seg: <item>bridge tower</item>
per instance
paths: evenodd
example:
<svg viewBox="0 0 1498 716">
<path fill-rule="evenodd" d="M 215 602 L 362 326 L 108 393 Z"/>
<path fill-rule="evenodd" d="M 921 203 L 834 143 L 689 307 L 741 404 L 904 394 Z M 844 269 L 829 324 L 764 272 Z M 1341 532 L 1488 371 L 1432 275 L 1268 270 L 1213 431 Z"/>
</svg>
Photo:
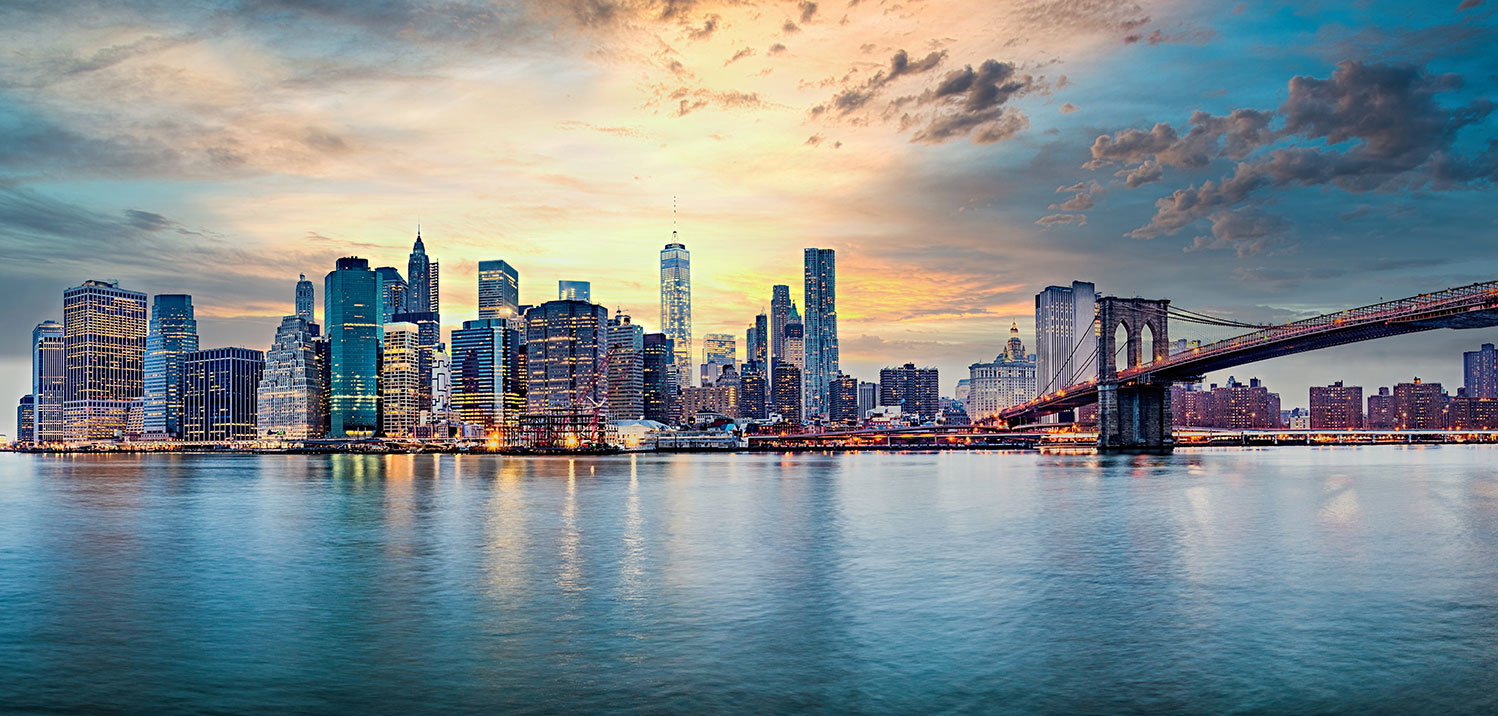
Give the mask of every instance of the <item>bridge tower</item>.
<svg viewBox="0 0 1498 716">
<path fill-rule="evenodd" d="M 1116 334 L 1120 325 L 1124 328 L 1126 369 L 1163 359 L 1169 355 L 1169 340 L 1167 314 L 1169 301 L 1133 298 L 1102 297 L 1098 301 L 1098 321 L 1100 332 L 1098 343 L 1098 450 L 1104 452 L 1170 452 L 1173 448 L 1170 380 L 1153 380 L 1149 376 L 1121 379 L 1115 361 L 1119 351 Z M 1151 355 L 1143 356 L 1143 334 L 1147 328 L 1152 336 Z"/>
</svg>

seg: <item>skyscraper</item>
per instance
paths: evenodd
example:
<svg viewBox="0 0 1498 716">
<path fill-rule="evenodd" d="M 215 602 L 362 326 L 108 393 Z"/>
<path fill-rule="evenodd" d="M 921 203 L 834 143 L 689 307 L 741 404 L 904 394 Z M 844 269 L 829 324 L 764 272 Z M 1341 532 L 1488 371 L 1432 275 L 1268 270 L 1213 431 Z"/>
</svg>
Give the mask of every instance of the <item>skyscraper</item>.
<svg viewBox="0 0 1498 716">
<path fill-rule="evenodd" d="M 766 313 L 762 310 L 756 317 L 754 322 L 746 332 L 746 361 L 755 361 L 768 378 L 769 356 L 769 341 L 768 318 Z"/>
<path fill-rule="evenodd" d="M 865 381 L 858 382 L 858 418 L 861 421 L 873 410 L 879 405 L 878 397 L 879 387 L 877 383 Z"/>
<path fill-rule="evenodd" d="M 527 387 L 527 412 L 534 414 L 557 413 L 589 413 L 608 404 L 607 366 L 602 362 L 608 349 L 608 313 L 603 306 L 581 301 L 550 301 L 533 308 L 526 313 Z"/>
<path fill-rule="evenodd" d="M 441 341 L 441 330 L 440 315 L 429 312 L 407 312 L 394 315 L 391 320 L 415 325 L 417 329 L 418 361 L 418 379 L 420 383 L 418 391 L 418 411 L 430 411 L 432 407 L 431 377 L 437 348 Z"/>
<path fill-rule="evenodd" d="M 182 438 L 183 391 L 183 359 L 186 354 L 199 350 L 199 341 L 191 296 L 179 294 L 162 294 L 154 296 L 148 329 L 144 360 L 143 430 L 147 435 L 176 439 Z"/>
<path fill-rule="evenodd" d="M 295 299 L 295 315 L 310 323 L 315 321 L 314 315 L 315 301 L 313 283 L 306 278 L 305 274 L 300 274 L 299 280 L 296 286 Z"/>
<path fill-rule="evenodd" d="M 1035 312 L 1038 394 L 1045 394 L 1095 377 L 1102 361 L 1113 357 L 1094 356 L 1097 346 L 1095 323 L 1096 290 L 1092 283 L 1074 281 L 1070 287 L 1050 286 L 1035 296 Z"/>
<path fill-rule="evenodd" d="M 586 281 L 572 280 L 560 280 L 558 283 L 558 300 L 591 301 L 591 293 L 590 282 Z"/>
<path fill-rule="evenodd" d="M 802 420 L 802 378 L 800 369 L 793 365 L 782 360 L 777 360 L 772 373 L 770 391 L 770 403 L 769 412 L 780 415 L 783 422 L 793 424 L 800 424 Z"/>
<path fill-rule="evenodd" d="M 146 294 L 119 288 L 116 282 L 90 280 L 64 291 L 64 430 L 66 439 L 76 441 L 112 439 L 126 430 L 131 406 L 143 395 L 143 360 L 147 324 Z"/>
<path fill-rule="evenodd" d="M 185 440 L 221 442 L 254 439 L 257 432 L 258 391 L 264 368 L 264 355 L 259 351 L 236 347 L 200 350 L 188 353 L 183 356 L 183 436 Z"/>
<path fill-rule="evenodd" d="M 915 415 L 925 420 L 932 420 L 940 413 L 939 372 L 934 368 L 918 368 L 911 362 L 895 368 L 885 368 L 880 371 L 880 404 L 884 406 L 899 406 L 903 414 Z"/>
<path fill-rule="evenodd" d="M 735 337 L 730 334 L 713 333 L 704 336 L 701 384 L 706 385 L 716 382 L 721 372 L 723 366 L 733 366 L 736 362 L 736 344 Z"/>
<path fill-rule="evenodd" d="M 407 283 L 407 312 L 428 312 L 439 313 L 438 302 L 439 293 L 438 284 L 439 271 L 437 262 L 431 260 L 426 253 L 419 229 L 408 260 Z"/>
<path fill-rule="evenodd" d="M 969 366 L 969 378 L 966 413 L 975 421 L 996 416 L 1000 411 L 1036 397 L 1036 362 L 1026 354 L 1024 345 L 1020 339 L 1017 324 L 1012 322 L 1009 339 L 1003 352 L 991 363 L 976 363 Z"/>
<path fill-rule="evenodd" d="M 861 417 L 858 405 L 859 381 L 852 376 L 843 374 L 838 376 L 831 384 L 829 394 L 829 419 L 831 423 L 844 426 L 855 426 L 860 423 Z"/>
<path fill-rule="evenodd" d="M 324 301 L 325 324 L 330 345 L 329 383 L 330 407 L 330 438 L 371 437 L 379 430 L 378 397 L 378 354 L 381 338 L 381 310 L 380 279 L 365 259 L 354 257 L 338 258 L 335 270 L 326 275 Z"/>
<path fill-rule="evenodd" d="M 643 335 L 643 382 L 644 414 L 646 419 L 668 424 L 675 424 L 677 386 L 674 373 L 675 352 L 672 340 L 665 333 L 652 333 Z"/>
<path fill-rule="evenodd" d="M 525 408 L 524 374 L 522 375 L 523 341 L 520 327 L 525 319 L 513 318 L 491 318 L 463 322 L 462 328 L 452 331 L 450 377 L 453 409 L 464 423 L 482 426 L 487 431 L 507 431 L 518 427 Z"/>
<path fill-rule="evenodd" d="M 792 308 L 788 285 L 773 285 L 769 317 L 769 358 L 772 362 L 785 359 L 784 336 L 785 328 L 789 321 Z"/>
<path fill-rule="evenodd" d="M 803 378 L 810 386 L 804 408 L 807 417 L 827 415 L 828 409 L 828 393 L 830 382 L 840 373 L 837 325 L 835 251 L 831 249 L 805 248 L 804 253 L 804 324 L 806 348 L 806 367 Z"/>
<path fill-rule="evenodd" d="M 381 403 L 381 426 L 383 434 L 388 437 L 413 437 L 419 420 L 419 400 L 422 384 L 419 362 L 418 328 L 416 324 L 405 322 L 391 322 L 384 325 L 383 350 L 380 385 Z"/>
<path fill-rule="evenodd" d="M 617 313 L 609 322 L 608 373 L 608 416 L 610 420 L 637 420 L 644 416 L 643 327 L 632 323 L 629 315 Z"/>
<path fill-rule="evenodd" d="M 452 413 L 452 361 L 445 344 L 439 344 L 433 355 L 433 367 L 430 388 L 432 396 L 432 407 L 430 411 L 430 425 L 447 425 Z M 440 437 L 448 437 L 445 433 Z"/>
<path fill-rule="evenodd" d="M 397 320 L 393 316 L 406 312 L 408 304 L 408 284 L 402 277 L 398 269 L 394 267 L 387 266 L 374 269 L 381 279 L 382 313 L 382 324 Z"/>
<path fill-rule="evenodd" d="M 1493 344 L 1481 344 L 1479 351 L 1464 352 L 1464 387 L 1469 398 L 1498 398 L 1498 353 Z"/>
<path fill-rule="evenodd" d="M 759 420 L 768 418 L 770 403 L 770 386 L 762 363 L 758 361 L 747 361 L 740 377 L 740 400 L 739 413 L 741 417 Z"/>
<path fill-rule="evenodd" d="M 691 365 L 693 353 L 690 266 L 690 253 L 683 244 L 676 241 L 676 233 L 673 229 L 673 240 L 665 246 L 660 255 L 660 325 L 663 333 L 672 339 L 675 353 L 674 361 L 680 385 L 684 387 L 691 384 Z"/>
<path fill-rule="evenodd" d="M 63 325 L 49 320 L 35 326 L 32 336 L 32 394 L 34 398 L 34 435 L 36 443 L 53 443 L 65 440 L 63 410 L 65 376 Z"/>
<path fill-rule="evenodd" d="M 33 393 L 21 396 L 17 407 L 16 420 L 16 435 L 14 442 L 18 445 L 29 445 L 36 442 L 35 423 L 35 397 Z"/>
<path fill-rule="evenodd" d="M 323 382 L 322 355 L 318 348 L 314 324 L 298 315 L 283 316 L 270 349 L 265 355 L 265 364 L 257 391 L 257 436 L 294 440 L 321 438 L 326 416 L 322 414 L 326 388 Z"/>
<path fill-rule="evenodd" d="M 519 316 L 518 289 L 518 271 L 503 260 L 485 260 L 478 263 L 478 298 L 480 319 L 495 319 L 514 318 Z"/>
</svg>

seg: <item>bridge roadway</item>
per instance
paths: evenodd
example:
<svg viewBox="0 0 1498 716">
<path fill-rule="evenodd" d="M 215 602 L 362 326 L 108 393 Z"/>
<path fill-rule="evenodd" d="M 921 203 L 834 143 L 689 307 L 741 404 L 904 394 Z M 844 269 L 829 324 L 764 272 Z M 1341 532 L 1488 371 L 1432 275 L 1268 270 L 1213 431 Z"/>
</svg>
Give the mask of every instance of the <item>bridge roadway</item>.
<svg viewBox="0 0 1498 716">
<path fill-rule="evenodd" d="M 1489 281 L 1346 310 L 1249 333 L 1116 371 L 1119 384 L 1182 382 L 1196 380 L 1207 373 L 1277 357 L 1375 339 L 1442 328 L 1465 329 L 1498 326 L 1498 281 Z M 1040 417 L 1098 402 L 1099 382 L 1095 379 L 1066 387 L 1000 412 L 999 419 L 1010 425 L 1035 424 Z"/>
</svg>

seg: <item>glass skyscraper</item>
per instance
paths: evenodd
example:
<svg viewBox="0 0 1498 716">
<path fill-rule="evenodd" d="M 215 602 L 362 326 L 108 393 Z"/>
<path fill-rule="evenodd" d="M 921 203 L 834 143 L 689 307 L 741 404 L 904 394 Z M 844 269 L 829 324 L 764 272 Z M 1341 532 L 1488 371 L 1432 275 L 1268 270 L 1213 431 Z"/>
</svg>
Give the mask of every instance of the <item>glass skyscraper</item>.
<svg viewBox="0 0 1498 716">
<path fill-rule="evenodd" d="M 452 408 L 463 422 L 483 426 L 486 431 L 517 429 L 525 406 L 524 377 L 521 373 L 521 344 L 520 319 L 494 319 L 465 320 L 461 329 L 452 330 L 451 342 L 450 377 Z"/>
<path fill-rule="evenodd" d="M 636 420 L 644 417 L 643 374 L 643 345 L 644 332 L 641 326 L 632 323 L 629 315 L 616 313 L 615 317 L 609 320 L 608 415 L 610 420 Z"/>
<path fill-rule="evenodd" d="M 591 287 L 590 282 L 586 281 L 570 280 L 560 280 L 558 283 L 558 300 L 567 300 L 591 301 Z"/>
<path fill-rule="evenodd" d="M 382 323 L 388 323 L 396 320 L 394 316 L 407 311 L 408 301 L 408 285 L 397 268 L 388 266 L 374 269 L 381 279 L 382 313 Z"/>
<path fill-rule="evenodd" d="M 480 319 L 500 319 L 517 317 L 519 313 L 518 292 L 518 271 L 504 260 L 485 260 L 478 263 L 478 299 Z"/>
<path fill-rule="evenodd" d="M 672 339 L 675 353 L 674 363 L 676 367 L 680 388 L 691 384 L 691 366 L 693 353 L 692 334 L 690 263 L 690 254 L 685 245 L 676 241 L 676 232 L 673 230 L 673 240 L 665 246 L 660 255 L 660 324 L 662 332 Z"/>
<path fill-rule="evenodd" d="M 381 367 L 381 406 L 382 434 L 388 437 L 414 437 L 420 414 L 419 401 L 421 382 L 419 363 L 418 326 L 407 322 L 387 322 L 384 326 L 384 348 Z"/>
<path fill-rule="evenodd" d="M 602 363 L 608 348 L 608 317 L 606 307 L 582 301 L 551 301 L 531 309 L 526 315 L 527 412 L 536 414 L 553 413 L 584 413 L 593 410 L 595 400 L 607 406 L 608 396 L 607 366 Z"/>
<path fill-rule="evenodd" d="M 64 364 L 64 338 L 62 325 L 50 320 L 37 325 L 32 333 L 32 392 L 34 396 L 34 440 L 39 443 L 59 442 L 65 439 L 63 413 L 63 404 L 65 375 Z"/>
<path fill-rule="evenodd" d="M 428 411 L 432 410 L 432 387 L 431 382 L 436 350 L 441 343 L 441 332 L 440 315 L 429 312 L 409 312 L 397 314 L 388 318 L 387 323 L 393 321 L 414 324 L 417 328 L 417 348 L 418 375 L 421 382 L 418 398 L 418 411 Z"/>
<path fill-rule="evenodd" d="M 183 435 L 185 440 L 221 442 L 253 439 L 256 435 L 259 387 L 264 367 L 264 355 L 259 351 L 236 347 L 228 347 L 194 351 L 183 356 Z"/>
<path fill-rule="evenodd" d="M 829 384 L 840 375 L 837 325 L 835 251 L 831 249 L 805 248 L 804 253 L 804 307 L 805 369 L 803 379 L 807 385 L 805 417 L 825 416 L 829 410 Z"/>
<path fill-rule="evenodd" d="M 178 439 L 183 436 L 183 360 L 185 355 L 199 349 L 199 340 L 191 296 L 182 294 L 161 294 L 154 296 L 146 340 L 144 363 L 143 432 L 149 435 Z"/>
<path fill-rule="evenodd" d="M 339 258 L 335 269 L 325 277 L 324 306 L 326 334 L 330 345 L 329 352 L 330 438 L 372 437 L 379 429 L 378 392 L 378 352 L 382 338 L 381 323 L 382 300 L 380 277 L 370 268 L 367 260 L 355 257 Z"/>
<path fill-rule="evenodd" d="M 645 418 L 670 425 L 676 423 L 676 399 L 677 387 L 674 368 L 674 347 L 671 339 L 663 333 L 652 333 L 643 335 L 642 361 L 644 412 Z"/>
<path fill-rule="evenodd" d="M 1037 394 L 1043 394 L 1084 381 L 1096 376 L 1101 361 L 1096 358 L 1097 336 L 1094 328 L 1097 292 L 1092 283 L 1075 281 L 1069 286 L 1049 286 L 1035 296 L 1036 366 Z"/>
<path fill-rule="evenodd" d="M 143 395 L 143 359 L 147 326 L 146 294 L 120 288 L 117 282 L 90 280 L 64 291 L 64 439 L 75 441 L 108 440 L 123 434 L 128 426 L 129 411 Z"/>
</svg>

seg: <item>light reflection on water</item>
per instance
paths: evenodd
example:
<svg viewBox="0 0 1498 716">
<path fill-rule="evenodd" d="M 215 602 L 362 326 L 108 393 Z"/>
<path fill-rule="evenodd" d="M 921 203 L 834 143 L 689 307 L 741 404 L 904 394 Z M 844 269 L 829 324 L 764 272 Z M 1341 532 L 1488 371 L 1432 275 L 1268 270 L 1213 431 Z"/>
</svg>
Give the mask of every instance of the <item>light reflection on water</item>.
<svg viewBox="0 0 1498 716">
<path fill-rule="evenodd" d="M 624 456 L 518 459 L 484 456 L 0 455 L 0 711 L 177 713 L 226 712 L 871 712 L 895 713 L 1296 712 L 1483 713 L 1498 707 L 1498 450 L 1486 447 L 1199 450 L 1160 458 L 981 453 Z"/>
</svg>

